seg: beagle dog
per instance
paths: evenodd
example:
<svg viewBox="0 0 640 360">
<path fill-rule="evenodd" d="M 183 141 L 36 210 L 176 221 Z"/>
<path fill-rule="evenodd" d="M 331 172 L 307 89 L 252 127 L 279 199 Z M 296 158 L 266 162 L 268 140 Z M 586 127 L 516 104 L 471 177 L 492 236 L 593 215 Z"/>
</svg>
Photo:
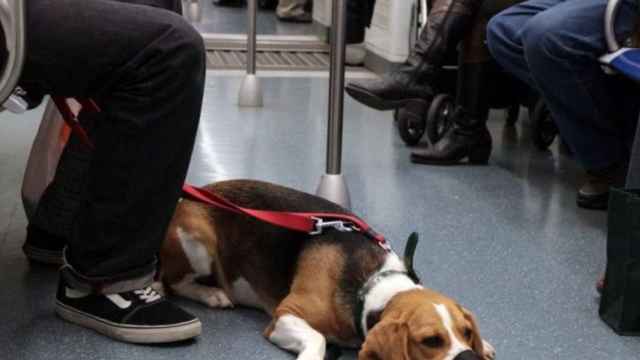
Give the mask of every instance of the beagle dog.
<svg viewBox="0 0 640 360">
<path fill-rule="evenodd" d="M 358 358 L 362 360 L 488 360 L 494 358 L 494 348 L 481 338 L 473 314 L 450 298 L 422 286 L 413 279 L 404 262 L 395 253 L 386 250 L 361 233 L 330 230 L 316 236 L 287 230 L 249 217 L 184 199 L 178 204 L 160 254 L 160 275 L 165 289 L 215 308 L 230 308 L 237 305 L 259 308 L 272 315 L 272 320 L 264 332 L 265 337 L 279 347 L 298 354 L 298 360 L 324 360 L 327 342 L 346 347 L 361 348 Z M 263 182 L 244 180 L 218 182 L 205 188 L 245 208 L 277 211 L 349 213 L 332 202 L 303 192 Z"/>
</svg>

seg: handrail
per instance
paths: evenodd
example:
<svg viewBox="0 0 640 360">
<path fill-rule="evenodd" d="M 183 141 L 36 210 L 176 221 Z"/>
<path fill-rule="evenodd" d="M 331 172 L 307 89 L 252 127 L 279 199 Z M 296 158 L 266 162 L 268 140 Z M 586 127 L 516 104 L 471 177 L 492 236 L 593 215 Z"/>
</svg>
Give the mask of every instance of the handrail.
<svg viewBox="0 0 640 360">
<path fill-rule="evenodd" d="M 4 32 L 8 54 L 5 66 L 0 77 L 0 104 L 3 104 L 11 95 L 15 89 L 19 80 L 25 60 L 26 34 L 26 21 L 25 4 L 27 0 L 0 0 L 0 24 Z"/>
<path fill-rule="evenodd" d="M 615 33 L 615 22 L 622 0 L 609 0 L 605 11 L 604 28 L 605 37 L 607 44 L 608 50 L 612 53 L 620 49 L 620 46 L 616 38 Z"/>
</svg>

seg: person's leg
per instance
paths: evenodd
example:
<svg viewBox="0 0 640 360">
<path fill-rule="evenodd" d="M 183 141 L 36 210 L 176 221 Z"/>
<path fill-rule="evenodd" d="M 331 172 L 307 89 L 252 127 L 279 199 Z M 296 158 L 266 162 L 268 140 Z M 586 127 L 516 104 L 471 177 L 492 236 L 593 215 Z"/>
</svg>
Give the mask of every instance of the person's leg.
<svg viewBox="0 0 640 360">
<path fill-rule="evenodd" d="M 202 38 L 181 16 L 162 9 L 104 0 L 31 0 L 28 9 L 28 51 L 22 83 L 42 85 L 46 92 L 54 95 L 95 99 L 102 110 L 102 118 L 93 123 L 94 150 L 88 172 L 87 188 L 73 225 L 66 254 L 67 265 L 63 268 L 57 310 L 62 317 L 126 341 L 145 342 L 173 341 L 198 335 L 201 323 L 189 315 L 174 307 L 146 288 L 152 282 L 156 264 L 155 257 L 178 200 L 190 158 L 199 117 L 204 84 L 205 55 Z"/>
<path fill-rule="evenodd" d="M 622 180 L 628 155 L 629 134 L 637 118 L 638 104 L 632 91 L 625 92 L 618 79 L 604 74 L 597 58 L 606 52 L 602 22 L 607 0 L 567 0 L 536 14 L 533 10 L 541 0 L 536 0 L 508 10 L 494 18 L 489 25 L 489 45 L 496 59 L 506 68 L 524 81 L 538 89 L 549 108 L 562 136 L 589 175 L 587 184 L 578 192 L 578 205 L 590 208 L 606 208 L 608 194 L 608 186 Z M 626 37 L 633 29 L 638 15 L 635 2 L 626 0 L 619 14 L 616 31 L 620 38 Z"/>
<path fill-rule="evenodd" d="M 307 23 L 312 21 L 312 16 L 305 8 L 307 4 L 308 0 L 279 0 L 278 5 L 276 9 L 276 14 L 278 18 L 283 21 Z"/>
<path fill-rule="evenodd" d="M 347 0 L 346 40 L 346 46 L 345 63 L 352 65 L 359 65 L 363 63 L 366 54 L 366 50 L 364 44 L 366 28 L 370 26 L 376 2 L 375 0 Z"/>
<path fill-rule="evenodd" d="M 493 78 L 499 74 L 485 44 L 486 34 L 486 25 L 491 16 L 501 10 L 520 2 L 520 0 L 486 0 L 476 16 L 461 45 L 458 71 L 456 97 L 456 110 L 452 116 L 453 125 L 434 146 L 411 153 L 411 161 L 415 163 L 434 165 L 454 165 L 466 158 L 473 164 L 486 164 L 490 156 L 492 148 L 492 139 L 486 125 L 489 109 L 489 94 L 494 93 L 515 90 L 496 89 L 497 84 L 504 83 Z"/>
<path fill-rule="evenodd" d="M 528 65 L 524 56 L 524 50 L 521 36 L 523 27 L 535 16 L 567 0 L 529 0 L 508 8 L 491 18 L 487 27 L 487 45 L 494 58 L 502 67 L 534 89 L 536 88 L 530 74 Z"/>
<path fill-rule="evenodd" d="M 89 166 L 91 158 L 91 152 L 73 132 L 62 154 L 53 180 L 44 192 L 40 200 L 27 229 L 27 236 L 23 249 L 26 255 L 30 260 L 38 262 L 59 265 L 63 262 L 62 251 L 71 233 L 71 227 L 77 213 L 88 179 Z M 145 5 L 169 10 L 181 14 L 182 0 L 113 0 L 127 3 Z M 98 121 L 102 114 L 84 113 L 79 118 L 85 130 L 91 135 L 94 121 Z M 34 92 L 41 93 L 40 89 L 27 89 Z"/>
<path fill-rule="evenodd" d="M 484 0 L 435 0 L 429 14 L 428 22 L 422 31 L 414 50 L 415 54 L 411 55 L 406 64 L 397 70 L 385 75 L 380 79 L 371 79 L 350 82 L 346 88 L 347 93 L 358 101 L 370 107 L 380 110 L 391 110 L 403 106 L 412 101 L 430 101 L 433 94 L 433 84 L 445 59 L 448 49 L 458 44 L 466 34 Z"/>
</svg>

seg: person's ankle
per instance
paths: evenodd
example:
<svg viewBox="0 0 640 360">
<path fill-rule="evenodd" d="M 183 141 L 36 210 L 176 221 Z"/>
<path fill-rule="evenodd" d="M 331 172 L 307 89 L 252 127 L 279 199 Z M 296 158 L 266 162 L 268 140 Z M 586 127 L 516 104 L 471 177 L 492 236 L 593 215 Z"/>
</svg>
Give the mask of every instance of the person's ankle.
<svg viewBox="0 0 640 360">
<path fill-rule="evenodd" d="M 363 64 L 366 56 L 366 50 L 364 42 L 363 43 L 347 44 L 346 47 L 345 59 L 345 63 L 352 66 L 357 66 Z"/>
</svg>

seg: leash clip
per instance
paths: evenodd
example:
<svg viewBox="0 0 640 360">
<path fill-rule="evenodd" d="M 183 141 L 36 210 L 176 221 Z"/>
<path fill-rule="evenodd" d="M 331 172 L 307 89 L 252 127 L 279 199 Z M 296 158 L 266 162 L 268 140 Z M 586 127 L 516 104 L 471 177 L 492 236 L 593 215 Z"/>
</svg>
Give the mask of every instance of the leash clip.
<svg viewBox="0 0 640 360">
<path fill-rule="evenodd" d="M 344 221 L 325 221 L 321 218 L 315 217 L 311 217 L 315 222 L 315 229 L 308 234 L 313 235 L 318 235 L 322 234 L 325 228 L 332 228 L 338 231 L 343 232 L 352 232 L 358 229 L 352 224 Z"/>
</svg>

